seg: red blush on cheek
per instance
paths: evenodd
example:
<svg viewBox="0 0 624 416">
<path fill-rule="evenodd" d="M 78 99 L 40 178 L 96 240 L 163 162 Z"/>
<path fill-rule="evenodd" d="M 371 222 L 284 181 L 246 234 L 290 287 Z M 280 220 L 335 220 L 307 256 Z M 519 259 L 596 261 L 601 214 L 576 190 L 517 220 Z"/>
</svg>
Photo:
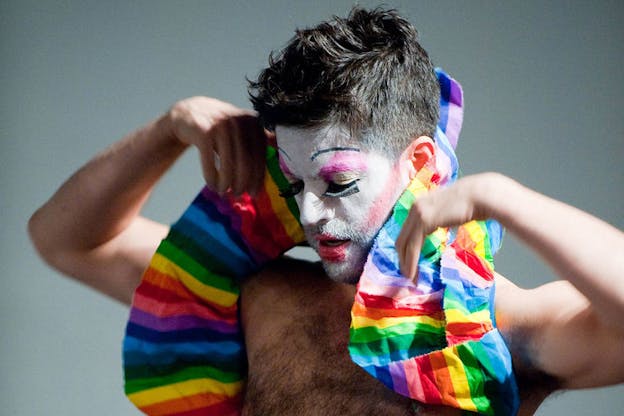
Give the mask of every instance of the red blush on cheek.
<svg viewBox="0 0 624 416">
<path fill-rule="evenodd" d="M 396 182 L 398 179 L 398 175 L 392 174 L 383 186 L 383 190 L 373 202 L 366 218 L 365 223 L 368 228 L 380 228 L 382 224 L 386 221 L 396 201 L 394 200 L 400 195 L 395 195 L 396 187 Z"/>
</svg>

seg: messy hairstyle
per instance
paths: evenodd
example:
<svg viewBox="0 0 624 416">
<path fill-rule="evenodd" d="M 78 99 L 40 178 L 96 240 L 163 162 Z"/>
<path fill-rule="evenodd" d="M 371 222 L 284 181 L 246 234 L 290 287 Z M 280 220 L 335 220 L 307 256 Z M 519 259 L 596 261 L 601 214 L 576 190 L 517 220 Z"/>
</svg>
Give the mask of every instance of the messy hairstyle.
<svg viewBox="0 0 624 416">
<path fill-rule="evenodd" d="M 394 10 L 353 8 L 347 18 L 336 17 L 313 28 L 298 30 L 282 51 L 270 54 L 268 67 L 261 71 L 256 81 L 249 81 L 250 100 L 266 128 L 272 130 L 278 125 L 301 127 L 320 127 L 326 125 L 337 125 L 347 128 L 352 137 L 357 137 L 363 144 L 395 157 L 416 137 L 423 135 L 433 136 L 439 115 L 439 87 L 432 64 L 427 53 L 418 42 L 418 34 L 414 27 Z"/>
</svg>

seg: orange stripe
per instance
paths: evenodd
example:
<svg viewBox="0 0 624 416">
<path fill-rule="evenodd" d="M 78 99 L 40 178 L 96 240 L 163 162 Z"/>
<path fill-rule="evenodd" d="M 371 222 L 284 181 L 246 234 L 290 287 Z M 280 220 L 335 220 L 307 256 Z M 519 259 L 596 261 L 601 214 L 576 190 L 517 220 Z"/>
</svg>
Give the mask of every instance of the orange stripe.
<svg viewBox="0 0 624 416">
<path fill-rule="evenodd" d="M 168 317 L 182 315 L 194 315 L 206 319 L 213 320 L 217 319 L 229 323 L 237 322 L 237 307 L 225 312 L 212 310 L 209 306 L 191 302 L 177 303 L 164 303 L 160 300 L 146 297 L 138 293 L 134 296 L 133 307 L 140 310 L 159 317 Z M 225 319 L 226 316 L 230 316 L 230 319 Z"/>
<path fill-rule="evenodd" d="M 148 267 L 143 276 L 143 280 L 153 285 L 172 292 L 181 297 L 191 300 L 195 298 L 186 287 L 173 277 L 167 274 L 165 274 L 151 267 Z"/>
<path fill-rule="evenodd" d="M 186 396 L 153 404 L 148 406 L 141 407 L 141 410 L 145 413 L 151 416 L 161 416 L 198 409 L 210 406 L 224 401 L 230 399 L 228 396 L 209 393 L 201 393 L 194 395 Z"/>
<path fill-rule="evenodd" d="M 447 364 L 445 357 L 441 351 L 436 351 L 429 354 L 429 357 L 434 377 L 443 401 L 446 404 L 455 407 L 459 407 L 459 404 L 455 396 L 455 392 L 453 386 L 453 382 Z"/>
<path fill-rule="evenodd" d="M 366 307 L 358 302 L 353 303 L 352 311 L 353 315 L 367 317 L 373 319 L 379 319 L 387 317 L 421 316 L 429 316 L 433 319 L 442 320 L 444 319 L 444 312 L 440 311 L 433 313 L 416 309 L 387 309 Z"/>
</svg>

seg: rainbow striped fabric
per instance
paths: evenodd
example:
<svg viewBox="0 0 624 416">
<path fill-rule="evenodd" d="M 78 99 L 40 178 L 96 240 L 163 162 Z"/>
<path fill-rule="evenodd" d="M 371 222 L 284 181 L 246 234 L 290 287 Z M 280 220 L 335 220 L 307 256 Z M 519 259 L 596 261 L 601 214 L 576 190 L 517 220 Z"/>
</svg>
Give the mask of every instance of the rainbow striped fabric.
<svg viewBox="0 0 624 416">
<path fill-rule="evenodd" d="M 166 239 L 160 244 L 135 293 L 123 347 L 126 394 L 137 407 L 148 415 L 240 415 L 247 360 L 238 314 L 239 280 L 257 271 L 268 261 L 278 257 L 286 250 L 303 241 L 304 236 L 298 221 L 298 209 L 294 200 L 280 198 L 278 188 L 286 186 L 278 166 L 275 147 L 269 146 L 267 152 L 267 170 L 263 189 L 254 200 L 248 196 L 223 198 L 205 187 L 171 229 Z"/>
<path fill-rule="evenodd" d="M 519 405 L 519 396 L 512 369 L 511 356 L 499 331 L 495 329 L 493 255 L 500 245 L 503 230 L 496 221 L 472 221 L 453 230 L 439 229 L 425 238 L 419 261 L 417 285 L 400 275 L 395 241 L 414 201 L 419 195 L 440 185 L 450 183 L 456 178 L 457 164 L 452 148 L 456 145 L 461 123 L 462 95 L 460 85 L 439 71 L 442 89 L 441 106 L 443 110 L 435 141 L 438 148 L 436 165 L 424 167 L 399 199 L 389 219 L 381 229 L 370 252 L 359 282 L 352 313 L 349 350 L 353 361 L 394 391 L 424 403 L 450 406 L 487 415 L 515 415 Z"/>
<path fill-rule="evenodd" d="M 278 196 L 285 183 L 277 162 L 274 144 L 267 148 L 267 172 L 263 189 L 256 198 L 220 196 L 204 188 L 172 228 L 151 261 L 135 294 L 123 345 L 125 391 L 131 401 L 147 415 L 240 415 L 247 368 L 243 334 L 239 322 L 239 280 L 259 270 L 265 264 L 304 239 L 295 202 Z M 499 245 L 500 229 L 494 222 L 470 223 L 454 231 L 438 230 L 426 239 L 419 265 L 419 283 L 415 289 L 398 276 L 394 240 L 414 198 L 431 187 L 452 182 L 457 177 L 457 162 L 454 151 L 463 116 L 461 87 L 441 71 L 437 71 L 441 89 L 441 117 L 436 136 L 437 156 L 435 165 L 423 170 L 397 203 L 392 216 L 380 233 L 370 254 L 354 303 L 350 350 L 353 360 L 395 391 L 427 403 L 440 403 L 489 414 L 511 414 L 517 398 L 509 354 L 495 326 L 492 309 L 493 288 L 491 255 Z"/>
</svg>

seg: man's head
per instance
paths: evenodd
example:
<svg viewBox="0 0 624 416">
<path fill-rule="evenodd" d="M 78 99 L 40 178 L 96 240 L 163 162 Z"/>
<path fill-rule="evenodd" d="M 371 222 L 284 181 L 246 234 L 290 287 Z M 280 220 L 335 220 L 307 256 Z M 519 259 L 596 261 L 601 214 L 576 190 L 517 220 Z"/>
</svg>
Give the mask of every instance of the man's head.
<svg viewBox="0 0 624 416">
<path fill-rule="evenodd" d="M 266 127 L 276 133 L 282 170 L 293 186 L 285 192 L 295 195 L 308 241 L 317 250 L 329 275 L 336 280 L 355 282 L 360 274 L 374 237 L 387 217 L 397 198 L 418 170 L 433 154 L 434 147 L 430 139 L 435 132 L 439 109 L 439 87 L 432 65 L 426 53 L 418 43 L 416 30 L 394 11 L 354 9 L 346 19 L 336 18 L 310 29 L 299 30 L 282 51 L 269 59 L 270 64 L 250 86 L 250 98 Z"/>
</svg>

